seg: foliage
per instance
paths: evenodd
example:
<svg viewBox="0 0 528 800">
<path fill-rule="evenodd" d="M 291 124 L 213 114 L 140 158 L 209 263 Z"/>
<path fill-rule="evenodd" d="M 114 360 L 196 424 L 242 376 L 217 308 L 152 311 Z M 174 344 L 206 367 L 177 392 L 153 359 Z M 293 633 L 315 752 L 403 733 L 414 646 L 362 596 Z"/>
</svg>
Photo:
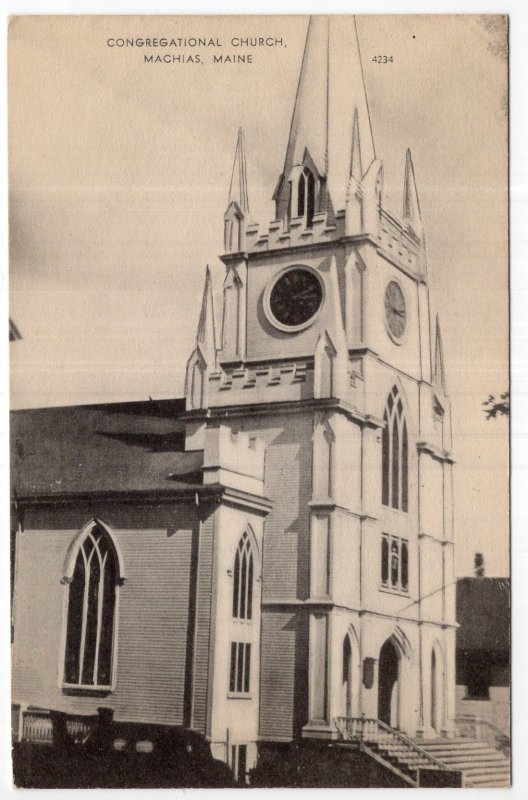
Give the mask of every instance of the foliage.
<svg viewBox="0 0 528 800">
<path fill-rule="evenodd" d="M 484 411 L 488 420 L 492 418 L 496 418 L 498 416 L 510 416 L 510 395 L 508 390 L 500 395 L 500 399 L 496 399 L 495 396 L 490 394 L 487 400 L 483 403 Z"/>
</svg>

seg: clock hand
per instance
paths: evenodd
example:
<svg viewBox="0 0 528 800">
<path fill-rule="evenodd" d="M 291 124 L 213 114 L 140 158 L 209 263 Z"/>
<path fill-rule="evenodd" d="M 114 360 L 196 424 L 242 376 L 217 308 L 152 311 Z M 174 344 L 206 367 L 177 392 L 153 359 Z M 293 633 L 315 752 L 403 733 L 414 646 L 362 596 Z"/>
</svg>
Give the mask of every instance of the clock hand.
<svg viewBox="0 0 528 800">
<path fill-rule="evenodd" d="M 390 305 L 389 308 L 389 310 L 403 317 L 405 315 L 405 311 L 394 306 Z"/>
</svg>

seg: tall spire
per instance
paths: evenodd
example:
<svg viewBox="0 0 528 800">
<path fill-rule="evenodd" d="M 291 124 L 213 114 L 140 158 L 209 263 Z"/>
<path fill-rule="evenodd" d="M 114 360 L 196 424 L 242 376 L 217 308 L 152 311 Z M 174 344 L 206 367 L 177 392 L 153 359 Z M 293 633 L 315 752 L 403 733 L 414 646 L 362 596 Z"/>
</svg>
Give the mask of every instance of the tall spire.
<svg viewBox="0 0 528 800">
<path fill-rule="evenodd" d="M 239 128 L 229 194 L 228 203 L 228 207 L 232 202 L 236 202 L 242 212 L 246 215 L 249 213 L 249 206 L 247 184 L 245 147 L 243 129 Z"/>
<path fill-rule="evenodd" d="M 406 155 L 403 202 L 403 218 L 414 228 L 416 233 L 420 233 L 421 223 L 421 214 L 420 207 L 416 185 L 414 170 L 410 149 L 407 147 Z"/>
<path fill-rule="evenodd" d="M 325 189 L 321 196 L 322 202 L 318 210 L 336 210 L 344 209 L 351 168 L 351 159 L 355 120 L 357 114 L 357 139 L 361 146 L 362 168 L 365 173 L 375 158 L 375 153 L 355 22 L 352 16 L 315 16 L 310 19 L 282 177 L 275 194 L 278 218 L 283 215 L 293 169 L 302 165 L 314 168 Z"/>
</svg>

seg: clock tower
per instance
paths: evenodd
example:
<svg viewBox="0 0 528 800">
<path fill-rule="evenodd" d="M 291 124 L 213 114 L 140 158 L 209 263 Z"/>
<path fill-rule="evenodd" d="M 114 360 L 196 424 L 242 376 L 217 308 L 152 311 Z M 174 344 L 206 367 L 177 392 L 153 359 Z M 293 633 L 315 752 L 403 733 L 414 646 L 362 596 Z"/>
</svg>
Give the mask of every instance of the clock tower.
<svg viewBox="0 0 528 800">
<path fill-rule="evenodd" d="M 454 716 L 455 650 L 451 429 L 440 328 L 430 297 L 423 226 L 410 150 L 405 155 L 403 206 L 398 216 L 384 206 L 383 165 L 376 154 L 356 32 L 353 17 L 318 17 L 310 20 L 283 166 L 274 192 L 275 218 L 264 227 L 251 219 L 243 133 L 239 131 L 227 208 L 224 215 L 223 304 L 219 327 L 215 325 L 211 276 L 208 269 L 195 347 L 186 369 L 187 449 L 201 449 L 208 428 L 222 423 L 265 445 L 265 494 L 274 506 L 266 520 L 256 573 L 261 582 L 260 647 L 251 650 L 258 662 L 259 687 L 252 699 L 258 742 L 285 742 L 297 737 L 335 738 L 342 718 L 372 717 L 415 738 L 449 734 Z M 232 576 L 217 573 L 216 591 L 230 593 Z"/>
</svg>

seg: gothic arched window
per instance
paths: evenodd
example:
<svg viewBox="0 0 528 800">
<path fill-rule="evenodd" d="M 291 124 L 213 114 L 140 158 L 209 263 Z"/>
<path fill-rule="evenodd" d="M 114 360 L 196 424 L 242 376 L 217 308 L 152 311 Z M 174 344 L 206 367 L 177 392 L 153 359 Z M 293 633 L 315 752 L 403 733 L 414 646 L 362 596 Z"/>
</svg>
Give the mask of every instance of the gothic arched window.
<svg viewBox="0 0 528 800">
<path fill-rule="evenodd" d="M 396 386 L 394 386 L 389 395 L 383 418 L 385 424 L 382 436 L 382 504 L 405 511 L 408 511 L 408 440 L 407 425 L 403 411 L 403 405 Z"/>
<path fill-rule="evenodd" d="M 118 576 L 115 552 L 109 537 L 102 527 L 94 525 L 83 539 L 78 551 L 69 587 L 66 640 L 64 662 L 64 683 L 71 686 L 110 687 L 112 680 L 112 663 L 117 580 Z"/>
<path fill-rule="evenodd" d="M 313 219 L 315 211 L 315 179 L 313 173 L 306 166 L 299 177 L 297 200 L 298 201 L 297 216 L 305 219 L 306 227 L 311 228 L 313 225 Z"/>
<path fill-rule="evenodd" d="M 233 618 L 238 619 L 252 620 L 253 574 L 253 556 L 250 538 L 247 532 L 244 532 L 239 542 L 235 556 L 234 569 L 233 594 Z"/>
</svg>

